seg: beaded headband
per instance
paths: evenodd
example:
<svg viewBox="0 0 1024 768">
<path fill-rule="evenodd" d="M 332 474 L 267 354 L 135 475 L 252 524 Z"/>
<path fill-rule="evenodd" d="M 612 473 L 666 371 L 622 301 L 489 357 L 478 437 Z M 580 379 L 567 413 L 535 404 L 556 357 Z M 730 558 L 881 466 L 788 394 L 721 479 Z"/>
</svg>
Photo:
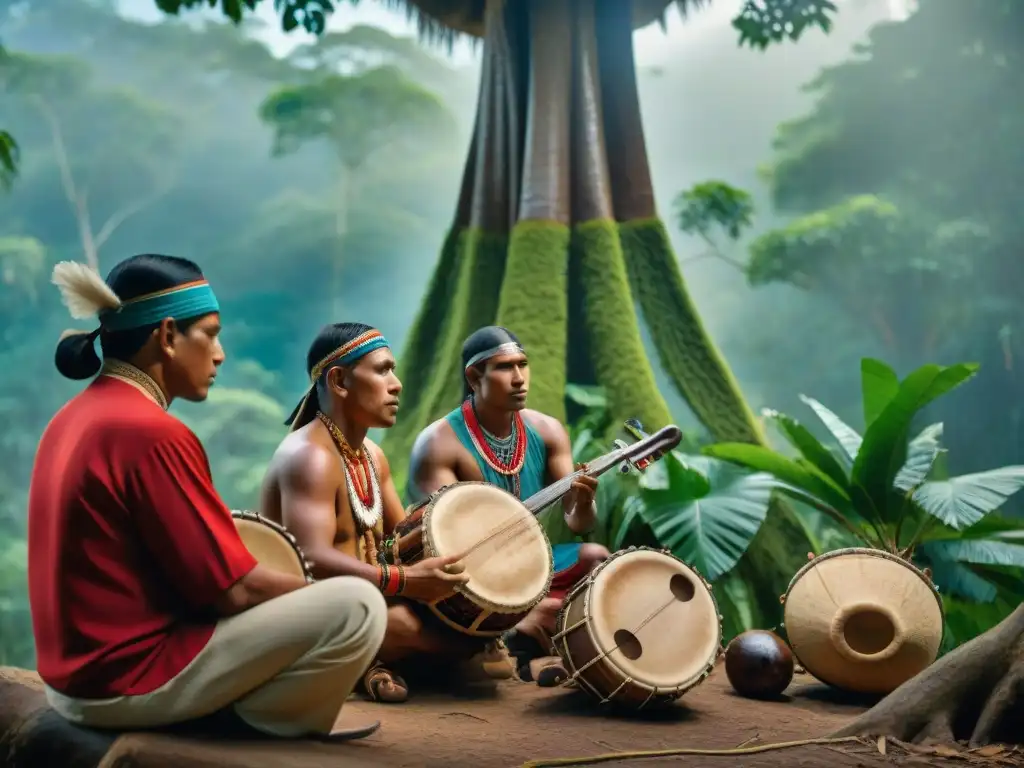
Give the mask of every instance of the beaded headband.
<svg viewBox="0 0 1024 768">
<path fill-rule="evenodd" d="M 324 357 L 312 367 L 310 374 L 311 386 L 285 423 L 294 431 L 312 420 L 315 410 L 308 407 L 315 401 L 316 384 L 329 366 L 348 366 L 375 350 L 390 347 L 389 343 L 380 331 L 372 329 L 361 334 Z"/>
<path fill-rule="evenodd" d="M 466 364 L 464 369 L 466 370 L 481 362 L 496 356 L 506 354 L 514 354 L 518 353 L 525 354 L 525 350 L 519 343 L 513 342 L 506 342 L 483 351 L 472 356 Z"/>
<path fill-rule="evenodd" d="M 350 364 L 377 349 L 391 346 L 379 330 L 373 329 L 363 333 L 323 358 L 312 368 L 310 374 L 311 382 L 315 384 L 328 366 L 333 364 L 343 366 Z"/>
<path fill-rule="evenodd" d="M 213 291 L 206 280 L 200 280 L 124 301 L 115 309 L 106 309 L 98 314 L 103 330 L 120 331 L 143 327 L 159 322 L 165 318 L 183 319 L 220 311 L 219 304 Z"/>
</svg>

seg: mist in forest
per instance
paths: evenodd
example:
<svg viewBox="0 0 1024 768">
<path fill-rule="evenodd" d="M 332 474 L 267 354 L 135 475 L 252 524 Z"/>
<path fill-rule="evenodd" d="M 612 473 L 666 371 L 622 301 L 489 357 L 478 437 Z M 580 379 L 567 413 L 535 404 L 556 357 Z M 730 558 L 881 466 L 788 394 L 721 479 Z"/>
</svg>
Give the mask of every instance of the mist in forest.
<svg viewBox="0 0 1024 768">
<path fill-rule="evenodd" d="M 464 39 L 451 48 L 416 39 L 414 21 L 378 3 L 340 4 L 323 39 L 281 32 L 269 2 L 237 29 L 211 11 L 164 18 L 149 0 L 43 0 L 10 8 L 0 16 L 0 40 L 9 55 L 1 69 L 0 122 L 22 145 L 21 173 L 0 199 L 0 403 L 6 427 L 0 447 L 0 532 L 19 546 L 0 547 L 0 606 L 23 568 L 24 506 L 36 440 L 54 411 L 81 386 L 60 379 L 51 360 L 58 333 L 73 324 L 48 278 L 58 259 L 95 260 L 102 274 L 134 252 L 164 252 L 193 258 L 203 267 L 221 298 L 228 359 L 208 404 L 173 406 L 205 442 L 219 490 L 234 508 L 253 504 L 265 463 L 286 430 L 282 423 L 305 387 L 305 347 L 322 324 L 351 319 L 379 326 L 400 352 L 421 303 L 455 207 L 477 99 L 480 49 Z M 923 363 L 980 362 L 980 376 L 927 410 L 928 422 L 945 421 L 950 466 L 961 473 L 1024 462 L 1018 363 L 1022 315 L 1013 287 L 1022 285 L 1019 217 L 1007 208 L 1017 183 L 1008 169 L 1024 167 L 1020 92 L 999 77 L 1007 62 L 1020 62 L 1024 39 L 1009 40 L 981 16 L 967 30 L 952 11 L 926 30 L 914 27 L 913 4 L 888 0 L 845 0 L 830 35 L 817 30 L 762 52 L 739 46 L 730 22 L 740 4 L 723 0 L 684 19 L 670 8 L 663 31 L 656 23 L 635 33 L 642 110 L 657 199 L 691 296 L 754 411 L 771 406 L 810 421 L 799 394 L 811 395 L 860 427 L 860 358 L 877 356 L 903 375 Z M 328 132 L 296 137 L 263 107 L 273 96 L 309 86 L 313 72 L 332 70 L 351 77 L 385 64 L 399 72 L 385 83 L 417 104 L 382 147 L 380 127 L 359 121 L 360 107 L 338 108 L 354 142 L 344 147 Z M 709 179 L 748 192 L 753 215 L 732 238 L 720 227 L 700 234 L 682 231 L 675 208 L 678 194 Z M 660 371 L 659 385 L 680 425 L 699 430 L 674 384 Z M 0 628 L 0 655 L 25 662 L 26 640 Z M 960 35 L 971 35 L 979 53 L 967 64 L 951 62 Z M 920 5 L 952 7 L 956 0 L 921 0 Z"/>
</svg>

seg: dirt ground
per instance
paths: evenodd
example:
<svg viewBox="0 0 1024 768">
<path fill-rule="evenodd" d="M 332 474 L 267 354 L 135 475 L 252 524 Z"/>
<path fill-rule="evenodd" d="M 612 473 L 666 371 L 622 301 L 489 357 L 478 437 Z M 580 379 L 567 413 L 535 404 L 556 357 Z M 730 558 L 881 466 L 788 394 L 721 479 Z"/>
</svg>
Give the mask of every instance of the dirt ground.
<svg viewBox="0 0 1024 768">
<path fill-rule="evenodd" d="M 0 667 L 0 768 L 334 768 L 499 768 L 608 764 L 618 766 L 659 765 L 758 768 L 880 768 L 884 766 L 1024 766 L 1018 751 L 994 747 L 972 752 L 955 746 L 924 749 L 884 741 L 885 755 L 871 742 L 800 746 L 757 753 L 594 760 L 597 756 L 626 751 L 756 748 L 767 744 L 824 737 L 870 705 L 870 701 L 852 701 L 800 674 L 783 697 L 770 702 L 747 700 L 733 693 L 720 664 L 712 677 L 667 710 L 642 716 L 614 716 L 580 691 L 542 688 L 512 681 L 463 689 L 460 693 L 435 693 L 413 686 L 413 698 L 401 705 L 373 704 L 354 697 L 344 708 L 339 726 L 380 720 L 383 727 L 368 739 L 343 744 L 230 736 L 219 726 L 166 733 L 105 733 L 72 727 L 48 708 L 37 675 Z"/>
<path fill-rule="evenodd" d="M 230 750 L 238 765 L 295 768 L 377 766 L 384 768 L 500 767 L 559 765 L 595 765 L 594 761 L 563 761 L 622 751 L 733 748 L 825 736 L 871 703 L 843 700 L 808 676 L 799 674 L 781 699 L 769 702 L 747 700 L 733 693 L 721 665 L 710 678 L 664 713 L 628 718 L 609 716 L 578 691 L 564 689 L 542 690 L 533 685 L 509 681 L 490 688 L 443 695 L 414 690 L 411 700 L 401 705 L 374 704 L 353 698 L 346 706 L 341 722 L 351 724 L 379 718 L 383 727 L 368 739 L 341 745 L 271 743 L 239 745 Z M 628 766 L 742 766 L 746 768 L 868 768 L 897 765 L 942 765 L 948 762 L 934 753 L 913 753 L 889 743 L 884 757 L 874 744 L 857 743 L 804 746 L 755 754 L 720 756 L 699 755 L 621 760 L 605 764 Z M 143 753 L 173 752 L 179 765 L 217 765 L 199 742 L 157 744 L 166 736 L 122 736 L 115 751 L 128 760 L 117 765 L 155 765 Z M 1022 765 L 1017 755 L 1006 752 L 998 756 L 973 755 L 950 759 L 947 764 Z M 228 752 L 220 746 L 221 768 Z"/>
</svg>

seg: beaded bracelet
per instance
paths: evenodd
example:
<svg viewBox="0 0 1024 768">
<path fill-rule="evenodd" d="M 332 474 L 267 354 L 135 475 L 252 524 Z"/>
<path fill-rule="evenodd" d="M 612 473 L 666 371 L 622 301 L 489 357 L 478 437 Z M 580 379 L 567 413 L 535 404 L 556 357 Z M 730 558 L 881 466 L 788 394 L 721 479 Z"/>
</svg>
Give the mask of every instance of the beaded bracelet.
<svg viewBox="0 0 1024 768">
<path fill-rule="evenodd" d="M 405 576 L 405 569 L 401 566 L 390 566 L 386 564 L 382 564 L 379 568 L 381 574 L 378 585 L 380 589 L 385 596 L 391 597 L 400 595 L 404 590 L 406 581 Z"/>
</svg>

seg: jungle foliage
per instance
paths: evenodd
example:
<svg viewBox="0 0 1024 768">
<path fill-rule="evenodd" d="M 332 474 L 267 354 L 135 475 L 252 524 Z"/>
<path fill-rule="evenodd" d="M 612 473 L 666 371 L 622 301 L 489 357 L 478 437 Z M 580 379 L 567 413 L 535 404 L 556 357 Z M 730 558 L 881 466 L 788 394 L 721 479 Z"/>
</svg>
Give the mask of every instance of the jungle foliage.
<svg viewBox="0 0 1024 768">
<path fill-rule="evenodd" d="M 224 304 L 229 361 L 207 404 L 174 406 L 206 444 L 219 491 L 234 508 L 251 505 L 291 404 L 304 388 L 304 348 L 319 325 L 343 315 L 384 326 L 394 346 L 401 348 L 435 265 L 454 264 L 460 245 L 450 241 L 436 256 L 457 192 L 469 127 L 442 109 L 474 97 L 473 80 L 419 43 L 364 26 L 328 32 L 280 60 L 251 38 L 252 24 L 141 24 L 120 18 L 101 0 L 45 0 L 0 15 L 0 33 L 9 54 L 0 60 L 0 177 L 13 182 L 0 207 L 0 320 L 4 342 L 0 386 L 0 663 L 33 664 L 24 586 L 24 505 L 35 442 L 50 415 L 77 389 L 53 372 L 50 346 L 69 321 L 47 279 L 55 260 L 94 260 L 104 272 L 127 253 L 155 250 L 193 256 L 205 266 Z M 936 360 L 979 360 L 973 381 L 926 406 L 910 434 L 943 441 L 928 483 L 1024 461 L 1021 442 L 1020 311 L 1013 289 L 1022 276 L 1014 254 L 1022 226 L 1012 203 L 1024 132 L 1015 97 L 1021 55 L 1019 7 L 1003 0 L 923 0 L 908 22 L 877 25 L 855 55 L 822 71 L 808 92 L 817 102 L 804 117 L 782 125 L 766 175 L 777 229 L 764 234 L 765 195 L 713 181 L 680 198 L 674 222 L 746 277 L 752 288 L 721 329 L 752 401 L 796 414 L 801 391 L 815 391 L 847 423 L 857 423 L 863 397 L 847 362 L 867 356 L 888 360 L 902 376 Z M 593 538 L 612 545 L 665 546 L 693 562 L 713 581 L 729 636 L 758 622 L 770 595 L 756 594 L 735 566 L 766 517 L 767 503 L 795 486 L 766 471 L 750 472 L 699 452 L 703 444 L 732 437 L 695 428 L 684 448 L 641 477 L 605 476 L 599 494 L 601 522 Z M 945 582 L 949 642 L 962 642 L 999 619 L 1017 566 L 989 545 L 1014 544 L 1015 496 L 960 532 L 936 524 L 913 554 Z M 399 133 L 395 145 L 370 144 L 365 165 L 347 177 L 357 192 L 345 201 L 338 170 L 348 170 L 328 131 L 296 137 L 291 117 L 311 102 L 335 110 L 374 77 L 381 105 L 400 92 L 425 106 L 407 125 L 427 116 L 447 137 Z M 564 382 L 577 457 L 605 451 L 612 423 L 606 401 L 574 374 Z M 848 543 L 852 534 L 812 506 L 806 494 L 794 505 L 800 528 L 816 553 Z M 665 253 L 669 232 L 657 221 L 619 228 L 625 254 Z M 468 274 L 468 295 L 498 305 L 502 275 Z M 467 230 L 475 259 L 506 252 L 508 239 Z M 434 361 L 401 360 L 400 373 L 410 388 L 429 375 Z M 641 298 L 673 317 L 665 285 L 650 281 Z M 671 357 L 655 373 L 662 394 L 672 390 Z M 369 122 L 345 125 L 346 135 L 374 139 Z M 823 425 L 810 425 L 827 452 L 837 450 Z M 443 399 L 452 380 L 441 375 L 428 385 Z M 693 424 L 677 399 L 671 402 L 674 420 Z M 473 303 L 461 307 L 459 323 L 475 324 Z M 291 141 L 288 154 L 274 155 L 275 136 Z M 698 296 L 702 310 L 730 297 Z M 577 270 L 570 253 L 568 280 L 584 279 Z M 942 434 L 920 429 L 942 421 Z M 685 332 L 667 323 L 659 333 Z"/>
</svg>

